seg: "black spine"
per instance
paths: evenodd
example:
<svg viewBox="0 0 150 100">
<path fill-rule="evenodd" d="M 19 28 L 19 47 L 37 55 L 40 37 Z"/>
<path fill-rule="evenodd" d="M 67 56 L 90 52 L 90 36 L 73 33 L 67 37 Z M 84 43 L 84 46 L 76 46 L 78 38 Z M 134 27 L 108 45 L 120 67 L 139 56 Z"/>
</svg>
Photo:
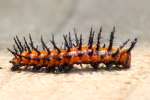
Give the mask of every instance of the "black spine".
<svg viewBox="0 0 150 100">
<path fill-rule="evenodd" d="M 77 49 L 81 50 L 82 48 L 82 33 L 80 36 L 79 48 Z"/>
<path fill-rule="evenodd" d="M 38 54 L 39 55 L 40 55 L 40 51 L 35 47 L 32 39 L 31 34 L 29 34 L 30 44 L 31 48 L 37 52 Z"/>
<path fill-rule="evenodd" d="M 14 40 L 17 47 L 21 55 L 22 51 L 22 50 L 15 37 L 14 36 Z"/>
<path fill-rule="evenodd" d="M 91 49 L 93 45 L 94 33 L 95 33 L 91 27 L 89 38 L 88 47 L 90 49 Z"/>
<path fill-rule="evenodd" d="M 66 51 L 70 51 L 70 47 L 68 42 L 67 39 L 67 35 L 63 35 L 65 43 L 65 46 L 69 49 Z"/>
<path fill-rule="evenodd" d="M 49 41 L 52 43 L 52 44 L 55 50 L 56 49 L 58 52 L 59 54 L 61 51 L 57 46 L 54 39 L 54 35 L 52 33 L 52 40 Z"/>
<path fill-rule="evenodd" d="M 101 26 L 99 33 L 98 32 L 97 43 L 96 50 L 98 51 L 100 47 L 100 42 L 101 36 L 102 28 Z"/>
<path fill-rule="evenodd" d="M 46 49 L 48 53 L 49 54 L 50 54 L 50 50 L 49 49 L 46 45 L 44 41 L 42 35 L 41 37 L 41 41 L 43 48 L 43 50 Z"/>
<path fill-rule="evenodd" d="M 131 46 L 130 47 L 127 51 L 128 53 L 131 52 L 131 51 L 134 47 L 137 42 L 137 38 L 135 38 L 134 41 L 131 42 Z"/>
<path fill-rule="evenodd" d="M 71 47 L 74 45 L 72 44 L 71 35 L 69 31 L 69 38 L 68 36 L 69 43 L 69 47 L 73 48 Z"/>
<path fill-rule="evenodd" d="M 18 37 L 19 36 L 16 36 L 16 40 L 17 40 L 20 46 L 22 52 L 24 50 L 23 46 L 21 42 Z"/>
<path fill-rule="evenodd" d="M 109 44 L 108 51 L 110 51 L 112 49 L 114 37 L 115 29 L 115 27 L 113 27 L 113 31 L 111 32 Z"/>
<path fill-rule="evenodd" d="M 74 33 L 76 44 L 75 46 L 78 46 L 79 45 L 79 41 L 76 30 L 74 27 Z"/>
<path fill-rule="evenodd" d="M 28 51 L 31 52 L 30 48 L 24 36 L 24 39 L 25 45 Z"/>
</svg>

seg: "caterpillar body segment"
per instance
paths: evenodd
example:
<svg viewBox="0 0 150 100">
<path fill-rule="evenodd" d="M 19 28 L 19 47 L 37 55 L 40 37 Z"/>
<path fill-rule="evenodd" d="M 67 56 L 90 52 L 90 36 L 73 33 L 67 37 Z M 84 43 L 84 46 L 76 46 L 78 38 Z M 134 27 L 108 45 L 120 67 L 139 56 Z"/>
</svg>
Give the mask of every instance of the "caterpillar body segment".
<svg viewBox="0 0 150 100">
<path fill-rule="evenodd" d="M 115 31 L 115 27 L 114 26 L 113 30 L 110 35 L 110 38 L 108 47 L 106 47 L 104 43 L 102 47 L 101 38 L 102 28 L 100 28 L 100 30 L 97 35 L 96 41 L 95 45 L 94 42 L 95 32 L 94 32 L 92 28 L 91 27 L 88 43 L 87 45 L 83 45 L 82 34 L 78 37 L 77 33 L 75 31 L 75 42 L 73 41 L 69 31 L 69 35 L 65 35 L 63 36 L 64 40 L 64 49 L 60 49 L 55 42 L 54 37 L 54 35 L 52 35 L 52 40 L 49 41 L 52 43 L 54 49 L 50 50 L 43 40 L 43 37 L 41 37 L 41 42 L 43 50 L 38 50 L 37 46 L 36 48 L 33 42 L 30 33 L 29 36 L 30 41 L 29 44 L 25 38 L 24 39 L 24 43 L 19 40 L 18 36 L 14 37 L 15 45 L 13 46 L 13 50 L 12 50 L 8 48 L 8 49 L 14 56 L 14 58 L 9 62 L 13 65 L 11 69 L 13 71 L 21 69 L 30 69 L 30 67 L 32 71 L 38 71 L 42 69 L 43 69 L 47 72 L 67 72 L 71 70 L 74 66 L 76 64 L 82 65 L 83 64 L 90 64 L 95 70 L 99 69 L 99 64 L 103 63 L 104 64 L 105 64 L 107 69 L 112 69 L 113 65 L 117 68 L 124 69 L 130 68 L 131 66 L 131 51 L 134 47 L 137 41 L 136 37 L 131 43 L 130 47 L 124 49 L 124 46 L 130 41 L 129 39 L 117 48 L 114 48 L 113 45 L 114 35 Z M 122 65 L 121 66 L 121 67 L 118 66 Z"/>
</svg>

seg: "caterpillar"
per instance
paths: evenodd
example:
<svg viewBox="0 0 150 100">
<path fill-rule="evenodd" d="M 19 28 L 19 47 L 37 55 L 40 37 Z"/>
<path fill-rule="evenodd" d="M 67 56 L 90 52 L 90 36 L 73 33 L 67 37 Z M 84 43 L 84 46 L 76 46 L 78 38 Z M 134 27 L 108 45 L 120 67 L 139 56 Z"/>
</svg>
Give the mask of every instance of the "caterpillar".
<svg viewBox="0 0 150 100">
<path fill-rule="evenodd" d="M 44 41 L 42 35 L 41 38 L 42 50 L 39 50 L 37 46 L 36 47 L 32 39 L 31 34 L 29 34 L 29 43 L 24 36 L 24 40 L 23 42 L 19 39 L 17 35 L 13 38 L 15 44 L 13 45 L 13 49 L 7 48 L 10 53 L 14 56 L 12 60 L 10 62 L 12 65 L 11 70 L 14 71 L 22 69 L 30 69 L 33 71 L 38 71 L 42 69 L 42 68 L 47 72 L 68 72 L 73 68 L 75 64 L 78 64 L 82 66 L 82 64 L 90 64 L 91 66 L 94 70 L 98 70 L 99 69 L 99 65 L 102 64 L 106 65 L 106 69 L 110 69 L 110 70 L 114 67 L 122 69 L 127 69 L 131 67 L 131 52 L 137 42 L 137 38 L 131 41 L 131 43 L 129 47 L 128 48 L 124 48 L 130 40 L 130 39 L 127 40 L 123 43 L 117 48 L 114 48 L 113 45 L 115 29 L 116 28 L 114 26 L 112 31 L 111 31 L 108 48 L 104 43 L 102 47 L 102 45 L 101 41 L 102 27 L 100 27 L 100 29 L 98 33 L 97 34 L 96 39 L 94 39 L 95 34 L 96 34 L 92 27 L 89 33 L 87 45 L 83 45 L 83 43 L 82 34 L 78 35 L 77 32 L 74 32 L 74 42 L 70 34 L 70 31 L 68 35 L 63 35 L 64 41 L 64 48 L 59 48 L 56 44 L 54 37 L 54 35 L 52 35 L 52 39 L 50 41 L 53 47 L 52 51 L 49 47 L 48 47 Z M 96 40 L 96 43 L 94 43 L 94 40 Z"/>
</svg>

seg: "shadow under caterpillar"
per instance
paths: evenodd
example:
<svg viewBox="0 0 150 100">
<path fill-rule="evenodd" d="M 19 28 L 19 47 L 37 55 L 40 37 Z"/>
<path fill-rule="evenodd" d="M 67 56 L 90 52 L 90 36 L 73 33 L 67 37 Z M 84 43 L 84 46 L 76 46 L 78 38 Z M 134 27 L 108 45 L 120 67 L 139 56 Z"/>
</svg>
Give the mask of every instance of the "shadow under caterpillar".
<svg viewBox="0 0 150 100">
<path fill-rule="evenodd" d="M 39 50 L 35 45 L 32 39 L 30 33 L 29 36 L 29 43 L 24 36 L 24 42 L 21 42 L 17 35 L 14 39 L 15 45 L 13 45 L 13 50 L 12 50 L 8 48 L 9 52 L 11 52 L 14 56 L 14 58 L 9 62 L 13 64 L 12 65 L 11 70 L 14 71 L 22 69 L 22 70 L 31 69 L 31 70 L 36 72 L 42 69 L 47 72 L 69 72 L 73 67 L 74 69 L 74 64 L 78 64 L 82 66 L 82 64 L 90 64 L 93 69 L 96 70 L 100 69 L 98 65 L 103 63 L 106 67 L 106 69 L 112 70 L 113 68 L 126 69 L 130 68 L 131 64 L 131 51 L 134 47 L 137 41 L 137 37 L 132 41 L 131 42 L 131 44 L 129 48 L 124 49 L 124 46 L 130 41 L 129 39 L 127 40 L 121 45 L 117 48 L 113 48 L 114 35 L 115 31 L 115 26 L 113 29 L 110 35 L 109 44 L 107 48 L 104 43 L 102 47 L 101 44 L 102 44 L 100 40 L 101 39 L 102 27 L 101 27 L 97 35 L 96 39 L 96 43 L 94 43 L 95 30 L 94 32 L 92 28 L 91 27 L 90 33 L 88 39 L 88 43 L 85 47 L 83 44 L 82 34 L 81 33 L 79 37 L 75 31 L 74 34 L 75 40 L 74 42 L 70 34 L 70 33 L 67 35 L 63 35 L 64 41 L 64 48 L 62 49 L 57 46 L 54 39 L 54 35 L 52 35 L 52 39 L 50 41 L 54 48 L 53 50 L 50 50 L 43 40 L 42 35 L 41 38 L 41 42 L 43 49 L 44 50 Z"/>
</svg>

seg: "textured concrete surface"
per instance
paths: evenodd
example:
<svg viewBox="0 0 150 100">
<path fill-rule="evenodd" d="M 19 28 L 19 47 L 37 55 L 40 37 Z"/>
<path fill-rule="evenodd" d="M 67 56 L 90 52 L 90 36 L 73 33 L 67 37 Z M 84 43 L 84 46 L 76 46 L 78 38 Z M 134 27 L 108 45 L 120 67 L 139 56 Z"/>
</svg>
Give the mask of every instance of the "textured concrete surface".
<svg viewBox="0 0 150 100">
<path fill-rule="evenodd" d="M 132 100 L 136 99 L 141 100 L 149 100 L 150 84 L 150 70 L 149 66 L 150 62 L 149 34 L 149 30 L 150 22 L 149 24 L 150 15 L 149 10 L 150 8 L 148 0 L 143 0 L 139 1 L 135 0 L 31 0 L 0 0 L 0 66 L 3 69 L 0 69 L 0 96 L 1 100 L 25 100 L 29 99 L 36 100 L 60 100 L 72 100 L 76 99 L 83 100 Z M 54 34 L 58 44 L 60 44 L 62 40 L 62 34 L 72 32 L 73 28 L 77 28 L 78 32 L 82 32 L 85 40 L 87 40 L 88 32 L 91 26 L 97 31 L 102 24 L 104 30 L 103 35 L 103 40 L 104 42 L 108 41 L 108 36 L 111 30 L 113 26 L 116 26 L 116 36 L 115 45 L 116 45 L 128 38 L 138 37 L 139 41 L 136 47 L 133 51 L 132 64 L 132 68 L 128 70 L 124 71 L 114 71 L 110 72 L 106 71 L 100 71 L 96 72 L 86 71 L 73 72 L 68 74 L 57 74 L 59 75 L 43 73 L 19 72 L 12 72 L 9 70 L 11 66 L 8 62 L 12 57 L 6 50 L 7 46 L 11 48 L 13 40 L 12 38 L 16 35 L 20 35 L 18 37 L 27 36 L 30 32 L 38 45 L 40 38 L 41 34 L 47 42 L 47 45 L 52 33 Z"/>
</svg>

